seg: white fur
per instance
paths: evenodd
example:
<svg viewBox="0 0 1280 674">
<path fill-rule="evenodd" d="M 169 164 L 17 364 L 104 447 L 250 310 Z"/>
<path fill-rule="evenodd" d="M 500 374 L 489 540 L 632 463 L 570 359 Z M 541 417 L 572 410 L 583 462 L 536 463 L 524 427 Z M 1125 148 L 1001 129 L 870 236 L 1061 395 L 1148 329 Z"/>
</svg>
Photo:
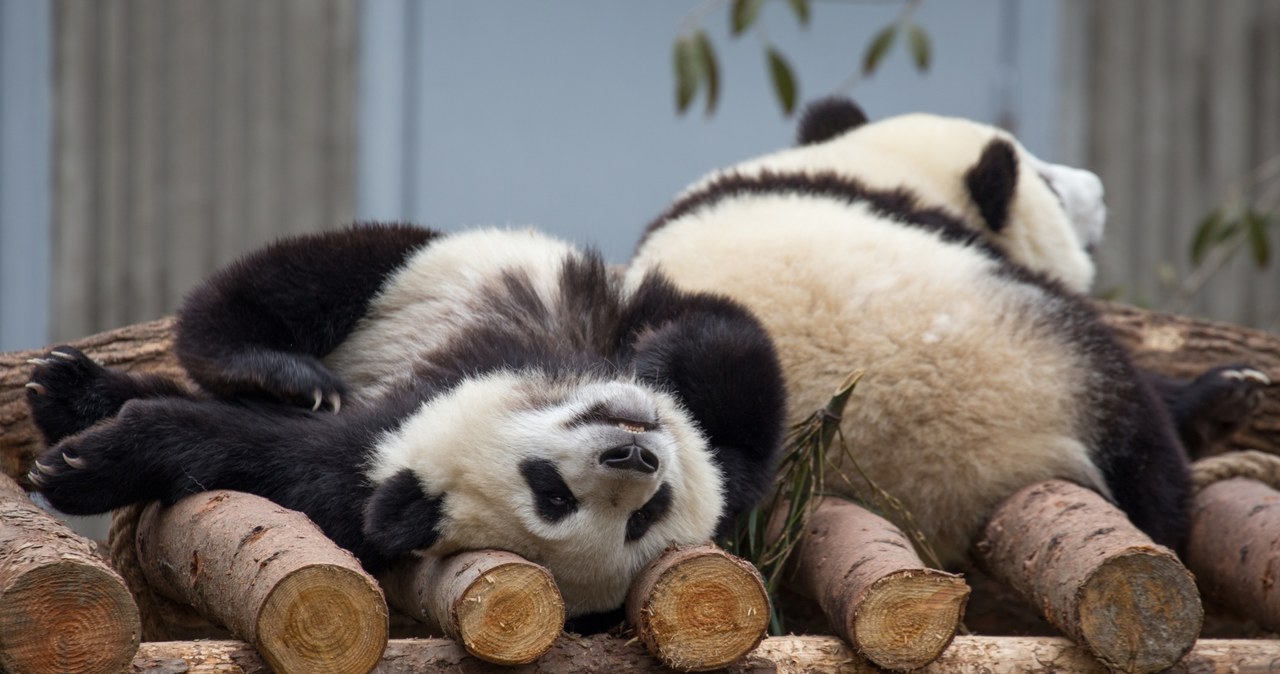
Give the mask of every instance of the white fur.
<svg viewBox="0 0 1280 674">
<path fill-rule="evenodd" d="M 712 463 L 706 442 L 674 398 L 636 383 L 560 379 L 537 372 L 501 372 L 466 381 L 452 392 L 427 402 L 397 430 L 380 438 L 367 474 L 377 483 L 405 468 L 415 471 L 428 494 L 445 494 L 447 520 L 431 553 L 438 556 L 465 549 L 499 548 L 513 551 L 552 570 L 570 615 L 614 609 L 623 603 L 630 581 L 639 570 L 671 543 L 689 544 L 708 541 L 721 514 L 723 498 L 719 472 Z M 598 425 L 572 425 L 570 421 L 600 402 L 621 398 L 650 408 L 659 428 L 644 433 L 646 447 L 659 456 L 659 471 L 647 476 L 600 466 L 598 453 L 612 446 L 603 435 L 609 430 Z M 532 495 L 517 467 L 527 458 L 551 459 L 578 500 L 578 511 L 553 525 L 538 517 Z M 663 483 L 672 485 L 673 507 L 640 540 L 625 542 L 626 523 L 631 513 L 646 503 Z"/>
<path fill-rule="evenodd" d="M 776 340 L 786 379 L 793 422 L 824 406 L 837 385 L 854 369 L 867 372 L 849 402 L 842 426 L 849 453 L 878 485 L 902 501 L 947 565 L 960 564 L 992 507 L 1022 485 L 1053 477 L 1071 479 L 1108 493 L 1074 414 L 1088 371 L 1052 328 L 1031 318 L 1053 310 L 1057 299 L 1034 286 L 1013 283 L 995 274 L 998 264 L 979 251 L 943 241 L 937 234 L 874 214 L 867 206 L 818 197 L 779 194 L 738 196 L 673 220 L 651 234 L 629 268 L 628 283 L 658 267 L 683 288 L 727 294 L 751 308 Z M 909 187 L 925 205 L 947 207 L 977 232 L 985 229 L 964 188 L 963 176 L 990 139 L 1007 134 L 967 121 L 914 115 L 865 126 L 826 143 L 787 150 L 727 170 L 740 173 L 833 171 L 878 188 Z M 1057 198 L 1036 173 L 1037 164 L 1015 143 L 1021 158 L 1018 186 L 1005 236 L 990 239 L 1011 257 L 1081 290 L 1088 286 L 1094 273 L 1082 239 Z M 844 468 L 829 473 L 828 489 L 845 493 L 866 491 L 856 472 L 838 455 L 830 457 Z"/>
<path fill-rule="evenodd" d="M 580 254 L 568 244 L 533 230 L 482 229 L 449 236 L 432 243 L 410 258 L 384 286 L 352 334 L 325 359 L 326 364 L 344 379 L 354 400 L 373 398 L 406 381 L 412 373 L 405 363 L 429 361 L 433 352 L 449 345 L 452 336 L 485 319 L 484 291 L 495 284 L 503 271 L 520 270 L 528 274 L 544 304 L 553 308 L 558 300 L 555 283 L 564 260 Z"/>
</svg>

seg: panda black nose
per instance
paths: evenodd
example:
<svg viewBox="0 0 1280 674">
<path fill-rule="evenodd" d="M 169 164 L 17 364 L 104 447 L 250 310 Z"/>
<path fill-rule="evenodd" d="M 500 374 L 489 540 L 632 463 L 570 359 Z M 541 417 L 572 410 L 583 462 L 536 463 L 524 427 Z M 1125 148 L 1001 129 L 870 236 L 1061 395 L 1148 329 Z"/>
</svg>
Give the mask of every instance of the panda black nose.
<svg viewBox="0 0 1280 674">
<path fill-rule="evenodd" d="M 607 450 L 600 455 L 599 462 L 606 467 L 623 470 L 634 470 L 648 475 L 658 471 L 659 459 L 652 451 L 634 444 L 626 445 Z"/>
</svg>

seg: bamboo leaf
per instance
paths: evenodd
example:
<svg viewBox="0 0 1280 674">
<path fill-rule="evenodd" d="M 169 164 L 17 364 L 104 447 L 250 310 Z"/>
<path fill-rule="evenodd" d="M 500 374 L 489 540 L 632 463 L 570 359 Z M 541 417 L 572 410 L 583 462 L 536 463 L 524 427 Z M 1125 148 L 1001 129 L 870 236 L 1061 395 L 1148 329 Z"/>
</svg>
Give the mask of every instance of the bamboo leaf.
<svg viewBox="0 0 1280 674">
<path fill-rule="evenodd" d="M 1222 228 L 1225 218 L 1222 209 L 1217 209 L 1204 217 L 1197 226 L 1193 239 L 1190 251 L 1190 258 L 1193 265 L 1198 266 L 1202 263 L 1211 245 L 1215 240 L 1218 231 Z"/>
<path fill-rule="evenodd" d="M 673 61 L 676 83 L 676 93 L 677 113 L 682 114 L 686 111 L 697 92 L 701 82 L 701 70 L 699 66 L 696 43 L 694 38 L 686 36 L 676 39 Z"/>
<path fill-rule="evenodd" d="M 1269 216 L 1249 209 L 1242 218 L 1243 224 L 1256 265 L 1260 268 L 1264 268 L 1268 265 L 1270 253 L 1270 242 L 1268 238 Z"/>
<path fill-rule="evenodd" d="M 791 8 L 799 23 L 803 27 L 808 27 L 810 20 L 810 6 L 808 0 L 788 0 L 788 4 Z"/>
<path fill-rule="evenodd" d="M 795 109 L 797 97 L 797 89 L 796 80 L 791 68 L 783 56 L 774 48 L 770 47 L 766 50 L 769 69 L 775 93 L 786 115 L 790 115 Z"/>
<path fill-rule="evenodd" d="M 882 29 L 873 39 L 864 53 L 862 71 L 864 76 L 872 74 L 892 45 L 897 35 L 897 24 L 892 24 Z"/>
<path fill-rule="evenodd" d="M 910 27 L 908 32 L 909 44 L 915 65 L 919 71 L 924 72 L 928 70 L 931 62 L 931 44 L 928 35 L 920 25 L 913 23 Z"/>
<path fill-rule="evenodd" d="M 712 44 L 705 31 L 699 30 L 694 37 L 694 41 L 699 69 L 705 82 L 707 95 L 706 102 L 706 115 L 711 116 L 715 111 L 718 102 L 719 88 L 719 69 Z"/>
<path fill-rule="evenodd" d="M 736 37 L 750 28 L 755 23 L 764 4 L 764 0 L 734 0 L 730 11 L 731 23 L 731 34 Z"/>
</svg>

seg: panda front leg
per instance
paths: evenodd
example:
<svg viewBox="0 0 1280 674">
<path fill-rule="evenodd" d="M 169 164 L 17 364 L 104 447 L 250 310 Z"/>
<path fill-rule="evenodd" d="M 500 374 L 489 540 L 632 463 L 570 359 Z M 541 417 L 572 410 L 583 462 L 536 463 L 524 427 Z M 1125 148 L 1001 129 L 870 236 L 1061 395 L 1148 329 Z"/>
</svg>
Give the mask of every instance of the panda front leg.
<svg viewBox="0 0 1280 674">
<path fill-rule="evenodd" d="M 53 446 L 65 438 L 88 428 L 97 422 L 115 415 L 127 401 L 138 398 L 183 397 L 188 394 L 181 385 L 167 378 L 153 375 L 134 375 L 106 368 L 73 347 L 63 345 L 56 347 L 39 358 L 29 361 L 34 367 L 30 380 L 26 385 L 27 398 L 33 421 L 44 437 L 48 446 Z"/>
<path fill-rule="evenodd" d="M 368 225 L 286 239 L 258 251 L 215 273 L 190 295 L 179 312 L 176 348 L 180 360 L 195 381 L 208 391 L 225 398 L 252 397 L 316 409 L 325 406 L 337 412 L 344 392 L 343 382 L 320 361 L 350 334 L 386 281 L 414 253 L 439 235 L 429 230 L 403 225 Z"/>
<path fill-rule="evenodd" d="M 1192 380 L 1179 379 L 1144 371 L 1147 380 L 1165 403 L 1179 436 L 1190 457 L 1194 460 L 1212 454 L 1215 447 L 1247 423 L 1262 401 L 1262 390 L 1274 384 L 1265 373 L 1243 364 L 1232 364 L 1209 369 Z"/>
</svg>

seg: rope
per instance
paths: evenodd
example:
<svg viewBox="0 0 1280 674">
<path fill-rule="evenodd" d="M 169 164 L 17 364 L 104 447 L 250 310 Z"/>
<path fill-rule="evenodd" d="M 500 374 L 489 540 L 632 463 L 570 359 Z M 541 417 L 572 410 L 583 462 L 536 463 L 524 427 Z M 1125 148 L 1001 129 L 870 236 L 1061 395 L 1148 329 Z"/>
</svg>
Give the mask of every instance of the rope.
<svg viewBox="0 0 1280 674">
<path fill-rule="evenodd" d="M 1280 456 L 1255 450 L 1243 450 L 1228 452 L 1198 460 L 1192 464 L 1192 478 L 1193 490 L 1197 491 L 1219 481 L 1235 478 L 1246 478 L 1261 482 L 1273 488 L 1280 489 Z"/>
</svg>

